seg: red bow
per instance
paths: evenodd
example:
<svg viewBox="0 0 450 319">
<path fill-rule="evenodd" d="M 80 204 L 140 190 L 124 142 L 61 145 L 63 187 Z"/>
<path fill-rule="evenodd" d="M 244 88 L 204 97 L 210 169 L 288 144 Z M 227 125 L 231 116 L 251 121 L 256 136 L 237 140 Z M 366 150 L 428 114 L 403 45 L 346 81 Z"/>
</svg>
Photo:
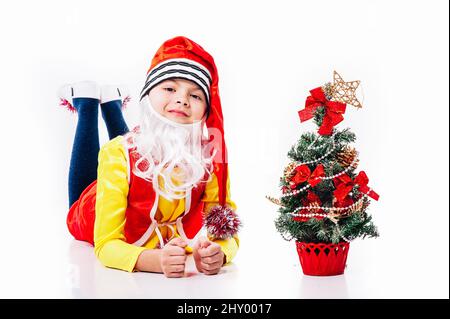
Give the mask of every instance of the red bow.
<svg viewBox="0 0 450 319">
<path fill-rule="evenodd" d="M 354 183 L 352 179 L 346 173 L 335 178 L 334 179 L 334 183 L 336 188 L 334 192 L 333 193 L 338 203 L 340 203 L 346 198 L 348 194 L 352 189 L 354 185 Z"/>
<path fill-rule="evenodd" d="M 367 186 L 368 182 L 368 178 L 365 172 L 361 170 L 353 181 L 346 173 L 334 179 L 334 183 L 336 188 L 334 192 L 334 195 L 337 201 L 337 202 L 341 202 L 345 199 L 348 194 L 352 189 L 354 185 L 359 185 L 359 191 L 367 195 L 376 200 L 379 200 L 379 195 Z"/>
<path fill-rule="evenodd" d="M 305 104 L 305 109 L 298 111 L 301 123 L 314 117 L 314 113 L 319 106 L 325 106 L 325 115 L 323 119 L 322 124 L 319 129 L 318 133 L 322 135 L 329 135 L 332 133 L 333 127 L 339 123 L 343 120 L 343 115 L 346 109 L 346 104 L 344 103 L 333 101 L 329 101 L 326 97 L 321 87 L 319 87 L 310 91 L 311 95 L 307 97 Z"/>
<path fill-rule="evenodd" d="M 359 185 L 359 191 L 363 193 L 376 200 L 380 199 L 379 198 L 379 195 L 374 191 L 370 189 L 367 185 L 369 180 L 365 172 L 363 171 L 361 171 L 356 177 L 354 181 L 355 183 Z"/>
<path fill-rule="evenodd" d="M 324 168 L 322 164 L 317 165 L 317 166 L 311 175 L 311 173 L 309 167 L 305 164 L 298 166 L 295 169 L 295 174 L 292 178 L 290 182 L 291 186 L 291 189 L 294 189 L 297 185 L 306 181 L 308 181 L 309 184 L 314 187 L 315 186 L 321 181 L 319 177 L 325 176 Z"/>
</svg>

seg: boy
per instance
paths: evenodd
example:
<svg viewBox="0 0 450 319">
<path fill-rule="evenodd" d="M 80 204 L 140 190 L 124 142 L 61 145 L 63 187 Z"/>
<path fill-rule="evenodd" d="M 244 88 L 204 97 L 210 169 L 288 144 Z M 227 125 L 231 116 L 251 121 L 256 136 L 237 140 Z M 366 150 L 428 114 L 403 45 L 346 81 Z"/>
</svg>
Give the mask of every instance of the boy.
<svg viewBox="0 0 450 319">
<path fill-rule="evenodd" d="M 69 194 L 70 208 L 67 220 L 69 230 L 76 239 L 92 242 L 97 257 L 105 266 L 130 271 L 144 271 L 164 273 L 168 277 L 183 277 L 187 253 L 192 252 L 198 271 L 210 275 L 218 273 L 223 264 L 230 262 L 236 254 L 239 244 L 237 233 L 240 223 L 235 211 L 237 206 L 230 198 L 226 148 L 223 131 L 223 119 L 218 88 L 218 74 L 213 58 L 199 45 L 186 37 L 176 37 L 163 43 L 154 56 L 140 98 L 142 112 L 140 125 L 130 132 L 120 111 L 126 99 L 121 88 L 108 86 L 99 88 L 94 82 L 83 82 L 63 87 L 60 94 L 64 104 L 79 114 L 69 174 Z M 99 150 L 97 119 L 99 103 L 111 140 Z M 204 224 L 208 230 L 207 237 L 200 237 L 191 249 L 187 242 L 196 236 Z M 206 127 L 209 139 L 202 133 Z"/>
</svg>

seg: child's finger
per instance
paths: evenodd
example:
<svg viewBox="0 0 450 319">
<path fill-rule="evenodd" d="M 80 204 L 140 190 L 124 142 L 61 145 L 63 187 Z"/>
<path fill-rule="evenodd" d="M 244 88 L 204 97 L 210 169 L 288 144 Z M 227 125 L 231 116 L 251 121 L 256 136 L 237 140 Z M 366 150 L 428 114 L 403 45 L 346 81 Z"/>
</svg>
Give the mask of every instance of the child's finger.
<svg viewBox="0 0 450 319">
<path fill-rule="evenodd" d="M 209 241 L 203 243 L 201 248 L 207 249 L 205 248 L 207 248 L 213 243 Z"/>
<path fill-rule="evenodd" d="M 209 246 L 211 242 L 204 236 L 203 236 L 199 237 L 199 238 L 197 242 L 199 244 L 199 248 L 205 248 Z"/>
<path fill-rule="evenodd" d="M 184 277 L 185 273 L 186 272 L 183 271 L 179 272 L 169 272 L 165 275 L 169 278 L 179 278 Z"/>
<path fill-rule="evenodd" d="M 171 256 L 169 262 L 172 265 L 185 265 L 187 257 L 187 255 L 182 255 L 184 256 L 178 255 L 174 256 Z"/>
<path fill-rule="evenodd" d="M 220 245 L 213 243 L 212 243 L 206 248 L 200 249 L 199 254 L 203 257 L 207 257 L 212 256 L 220 252 L 221 250 L 221 249 Z"/>
<path fill-rule="evenodd" d="M 201 262 L 202 269 L 208 271 L 213 271 L 221 268 L 222 264 L 221 262 L 211 263 L 213 264 L 205 263 Z"/>
<path fill-rule="evenodd" d="M 169 246 L 167 249 L 169 256 L 185 256 L 186 254 L 186 250 L 184 248 L 177 246 Z"/>
<path fill-rule="evenodd" d="M 168 272 L 173 273 L 177 273 L 184 272 L 185 270 L 185 265 L 172 265 L 168 267 L 167 268 Z"/>
<path fill-rule="evenodd" d="M 219 252 L 215 254 L 216 255 L 206 257 L 202 257 L 201 260 L 203 262 L 209 264 L 211 264 L 219 262 L 223 262 L 223 254 L 220 252 Z"/>
<path fill-rule="evenodd" d="M 182 238 L 178 237 L 177 237 L 173 239 L 168 242 L 167 245 L 177 246 L 185 248 L 183 247 L 187 246 L 187 244 Z"/>
</svg>

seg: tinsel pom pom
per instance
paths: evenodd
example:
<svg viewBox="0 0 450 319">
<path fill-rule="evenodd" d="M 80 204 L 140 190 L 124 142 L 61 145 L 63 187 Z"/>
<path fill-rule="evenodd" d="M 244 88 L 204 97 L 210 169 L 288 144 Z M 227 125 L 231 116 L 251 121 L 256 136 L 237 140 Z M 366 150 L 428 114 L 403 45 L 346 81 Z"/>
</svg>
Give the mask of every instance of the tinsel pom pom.
<svg viewBox="0 0 450 319">
<path fill-rule="evenodd" d="M 59 105 L 68 109 L 67 110 L 71 111 L 69 112 L 75 113 L 77 112 L 76 108 L 72 106 L 72 105 L 68 100 L 61 98 L 60 97 L 60 101 Z"/>
<path fill-rule="evenodd" d="M 218 205 L 211 208 L 205 217 L 204 221 L 208 234 L 216 239 L 224 239 L 231 238 L 235 234 L 236 234 L 241 226 L 241 223 L 237 215 L 231 208 L 223 206 Z"/>
</svg>

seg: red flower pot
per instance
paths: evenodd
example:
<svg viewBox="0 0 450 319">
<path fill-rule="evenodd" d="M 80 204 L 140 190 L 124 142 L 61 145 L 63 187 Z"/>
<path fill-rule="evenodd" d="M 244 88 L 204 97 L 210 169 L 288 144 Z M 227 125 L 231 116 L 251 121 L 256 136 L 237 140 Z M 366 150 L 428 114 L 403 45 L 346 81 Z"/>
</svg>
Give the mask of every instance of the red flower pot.
<svg viewBox="0 0 450 319">
<path fill-rule="evenodd" d="M 296 242 L 297 250 L 304 275 L 317 276 L 329 276 L 340 275 L 344 273 L 349 247 L 349 243 L 343 242 L 337 244 L 319 243 L 312 243 Z"/>
</svg>

